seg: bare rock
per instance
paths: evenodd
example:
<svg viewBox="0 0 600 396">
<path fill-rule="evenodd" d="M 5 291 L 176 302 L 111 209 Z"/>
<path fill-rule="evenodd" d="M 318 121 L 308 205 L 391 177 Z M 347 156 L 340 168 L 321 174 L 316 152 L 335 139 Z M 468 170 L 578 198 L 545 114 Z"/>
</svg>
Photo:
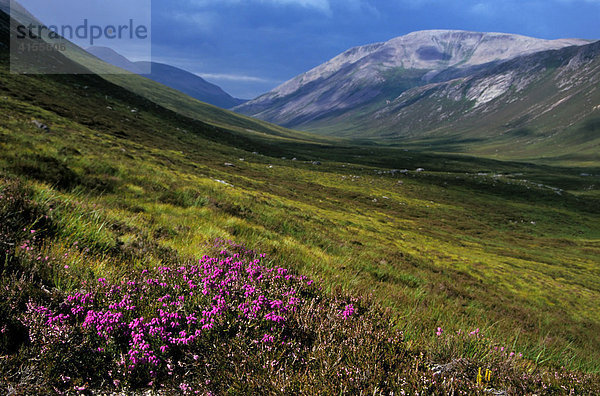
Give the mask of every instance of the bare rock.
<svg viewBox="0 0 600 396">
<path fill-rule="evenodd" d="M 31 121 L 37 128 L 45 132 L 49 132 L 51 131 L 48 125 L 45 124 L 35 119 Z"/>
</svg>

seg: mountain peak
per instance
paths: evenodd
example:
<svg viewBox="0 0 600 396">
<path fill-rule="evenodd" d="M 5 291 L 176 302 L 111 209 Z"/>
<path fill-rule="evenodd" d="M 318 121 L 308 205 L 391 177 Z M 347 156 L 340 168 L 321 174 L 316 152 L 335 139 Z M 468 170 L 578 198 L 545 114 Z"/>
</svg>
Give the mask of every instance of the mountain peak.
<svg viewBox="0 0 600 396">
<path fill-rule="evenodd" d="M 398 66 L 415 69 L 432 69 L 452 67 L 468 67 L 488 63 L 508 60 L 520 56 L 542 51 L 559 49 L 567 46 L 588 44 L 588 41 L 574 39 L 548 40 L 507 33 L 490 33 L 456 30 L 427 30 L 415 32 L 389 40 L 384 44 L 383 50 L 389 50 L 390 66 Z"/>
<path fill-rule="evenodd" d="M 589 44 L 587 40 L 570 39 L 548 40 L 507 33 L 489 33 L 455 30 L 424 30 L 393 38 L 388 41 L 351 48 L 321 65 L 286 82 L 265 95 L 237 107 L 236 111 L 287 126 L 296 127 L 313 123 L 317 120 L 371 103 L 393 100 L 406 90 L 435 81 L 445 81 L 470 74 L 483 67 L 496 65 L 524 56 L 542 52 Z"/>
<path fill-rule="evenodd" d="M 373 80 L 378 81 L 382 70 L 398 68 L 433 71 L 429 76 L 452 67 L 467 68 L 487 63 L 505 61 L 520 56 L 547 50 L 555 50 L 569 46 L 589 44 L 588 40 L 570 39 L 547 40 L 506 33 L 488 33 L 457 30 L 424 30 L 393 38 L 388 41 L 350 48 L 327 62 L 282 84 L 260 98 L 269 99 L 290 95 L 308 84 L 329 78 L 342 70 L 354 69 L 354 76 L 350 78 L 356 81 Z M 253 105 L 255 101 L 250 101 L 247 105 Z"/>
</svg>

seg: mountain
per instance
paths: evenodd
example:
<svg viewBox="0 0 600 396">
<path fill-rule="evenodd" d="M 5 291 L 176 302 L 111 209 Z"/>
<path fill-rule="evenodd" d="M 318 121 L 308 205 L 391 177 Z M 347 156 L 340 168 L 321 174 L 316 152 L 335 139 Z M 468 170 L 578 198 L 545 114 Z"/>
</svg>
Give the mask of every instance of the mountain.
<svg viewBox="0 0 600 396">
<path fill-rule="evenodd" d="M 142 69 L 133 62 L 128 59 L 111 48 L 98 46 L 93 46 L 86 49 L 87 52 L 102 60 L 107 63 L 125 70 L 138 74 L 142 74 Z"/>
<path fill-rule="evenodd" d="M 600 151 L 600 41 L 589 45 L 571 47 L 522 56 L 500 64 L 486 67 L 472 74 L 447 81 L 431 83 L 407 90 L 395 99 L 378 108 L 359 116 L 355 114 L 349 117 L 357 128 L 368 130 L 371 136 L 390 140 L 405 139 L 415 139 L 435 145 L 462 145 L 461 151 L 488 153 L 500 151 L 505 155 L 522 158 L 533 158 L 559 156 L 568 153 L 577 153 L 599 160 Z M 339 125 L 345 121 L 338 118 Z"/>
<path fill-rule="evenodd" d="M 538 72 L 563 67 L 562 79 L 568 79 L 565 73 L 576 73 L 585 80 L 573 66 L 581 56 L 593 56 L 594 48 L 590 41 L 574 39 L 544 40 L 509 34 L 438 30 L 411 33 L 386 42 L 353 48 L 325 63 L 281 85 L 270 92 L 235 108 L 237 112 L 286 126 L 335 135 L 359 137 L 398 137 L 415 136 L 434 131 L 447 130 L 449 117 L 456 120 L 494 110 L 489 106 L 499 97 L 509 93 L 514 101 L 521 100 L 512 94 L 527 95 L 529 91 L 524 89 L 546 75 Z M 568 47 L 582 48 L 591 45 L 585 55 Z M 457 88 L 453 94 L 444 95 L 441 90 L 449 91 L 451 87 Z M 506 75 L 507 67 L 511 70 L 509 79 Z M 424 111 L 412 111 L 420 106 Z M 439 116 L 431 117 L 430 110 Z M 557 86 L 553 93 L 563 89 Z"/>
<path fill-rule="evenodd" d="M 194 74 L 176 67 L 165 64 L 154 62 L 132 62 L 112 49 L 105 47 L 94 46 L 86 49 L 88 52 L 106 62 L 113 65 L 137 74 L 141 74 L 150 79 L 180 91 L 192 97 L 204 102 L 223 108 L 231 108 L 245 102 L 245 100 L 235 98 L 228 94 L 215 84 L 210 83 L 198 76 Z"/>
</svg>

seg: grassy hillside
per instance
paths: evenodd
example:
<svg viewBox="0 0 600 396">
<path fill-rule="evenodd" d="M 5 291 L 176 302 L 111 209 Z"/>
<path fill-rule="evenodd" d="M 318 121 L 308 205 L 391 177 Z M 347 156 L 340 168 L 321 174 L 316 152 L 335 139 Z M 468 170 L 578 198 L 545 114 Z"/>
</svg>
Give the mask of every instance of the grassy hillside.
<svg viewBox="0 0 600 396">
<path fill-rule="evenodd" d="M 59 52 L 49 51 L 41 61 L 37 55 L 27 61 L 35 66 L 25 66 L 25 69 L 49 72 L 59 70 L 60 75 L 69 70 L 69 74 L 91 74 L 102 75 L 105 80 L 147 99 L 166 108 L 216 127 L 222 127 L 240 134 L 255 136 L 259 139 L 265 135 L 277 137 L 282 139 L 335 141 L 335 139 L 323 139 L 311 134 L 294 131 L 234 113 L 200 101 L 162 84 L 136 74 L 125 71 L 103 61 L 77 46 L 63 39 L 56 40 L 46 35 L 42 38 L 47 42 L 60 43 L 65 49 Z M 20 23 L 26 26 L 30 24 L 36 25 L 41 24 L 27 12 L 18 14 Z M 8 20 L 6 14 L 0 10 L 2 16 L 3 44 L 8 45 Z M 8 10 L 8 4 L 4 0 L 0 5 L 4 9 Z M 16 65 L 28 65 L 28 62 L 21 62 Z"/>
<path fill-rule="evenodd" d="M 46 393 L 50 390 L 160 388 L 220 393 L 274 392 L 303 393 L 387 393 L 391 390 L 478 393 L 494 388 L 516 394 L 575 390 L 577 394 L 598 393 L 600 352 L 600 168 L 573 169 L 363 146 L 335 145 L 236 133 L 236 127 L 221 129 L 159 105 L 96 76 L 10 76 L 4 50 L 0 68 L 0 183 L 2 328 L 1 347 L 3 389 L 16 389 L 23 393 Z M 188 316 L 184 335 L 176 325 L 164 324 L 170 344 L 164 351 L 146 326 L 136 334 L 136 324 L 160 318 L 159 311 Z M 259 318 L 243 316 L 247 287 L 259 289 L 269 303 Z M 207 276 L 220 286 L 190 299 L 189 281 L 207 284 Z M 200 315 L 215 308 L 215 328 L 199 329 Z M 256 284 L 240 283 L 244 275 L 255 270 L 266 275 Z M 280 310 L 293 304 L 290 288 L 299 294 L 299 309 Z M 491 370 L 491 380 L 477 381 L 478 369 Z M 132 296 L 149 302 L 136 307 Z M 106 323 L 90 312 L 109 316 Z M 132 360 L 136 350 L 144 359 Z M 208 271 L 199 275 L 197 265 Z"/>
</svg>

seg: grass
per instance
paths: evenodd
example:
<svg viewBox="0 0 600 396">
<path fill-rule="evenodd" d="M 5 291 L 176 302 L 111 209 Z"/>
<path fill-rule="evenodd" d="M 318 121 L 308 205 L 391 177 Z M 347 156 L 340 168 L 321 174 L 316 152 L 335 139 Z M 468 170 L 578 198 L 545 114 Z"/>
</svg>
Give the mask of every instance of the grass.
<svg viewBox="0 0 600 396">
<path fill-rule="evenodd" d="M 43 197 L 21 182 L 3 178 L 0 199 L 1 236 L 3 244 L 21 245 L 3 252 L 0 311 L 0 346 L 2 385 L 5 391 L 27 394 L 109 392 L 129 392 L 149 389 L 160 392 L 190 394 L 261 393 L 336 394 L 410 392 L 485 394 L 502 388 L 510 394 L 523 394 L 537 391 L 591 393 L 598 392 L 597 376 L 560 370 L 549 370 L 540 351 L 534 360 L 515 352 L 517 342 L 505 347 L 489 336 L 490 329 L 452 332 L 439 326 L 427 349 L 411 346 L 395 324 L 395 312 L 383 310 L 375 300 L 337 291 L 324 292 L 315 282 L 270 262 L 263 256 L 231 241 L 219 240 L 196 249 L 206 254 L 199 260 L 186 260 L 151 245 L 141 252 L 121 243 L 116 247 L 90 245 L 83 239 L 68 244 L 61 232 L 65 223 L 82 221 L 81 201 L 58 203 L 57 197 Z M 422 281 L 408 274 L 401 279 L 416 288 Z M 477 376 L 484 369 L 485 378 Z"/>
<path fill-rule="evenodd" d="M 440 371 L 461 382 L 464 393 L 477 392 L 476 367 L 487 364 L 503 376 L 493 385 L 517 393 L 535 392 L 545 385 L 577 387 L 576 381 L 585 381 L 580 393 L 593 393 L 593 377 L 585 377 L 600 370 L 600 272 L 600 201 L 598 167 L 570 168 L 411 151 L 396 148 L 300 141 L 255 136 L 232 128 L 218 128 L 164 108 L 95 76 L 9 76 L 4 55 L 0 76 L 0 168 L 3 193 L 15 182 L 27 189 L 18 207 L 33 208 L 6 231 L 9 248 L 3 254 L 4 267 L 3 286 L 22 284 L 22 294 L 11 286 L 2 293 L 23 313 L 29 297 L 56 310 L 61 300 L 81 290 L 81 282 L 105 277 L 116 282 L 162 265 L 178 265 L 196 261 L 217 238 L 232 239 L 265 256 L 264 267 L 282 267 L 315 280 L 323 288 L 317 295 L 324 299 L 352 295 L 367 299 L 365 326 L 385 327 L 380 334 L 402 333 L 401 352 L 393 362 L 396 379 L 371 392 L 402 388 L 411 389 L 425 377 L 433 393 L 450 391 L 434 379 L 433 365 L 450 364 Z M 306 393 L 335 388 L 340 393 L 353 391 L 348 382 L 341 388 L 325 374 L 330 361 L 320 354 L 321 367 L 308 370 L 292 384 L 316 383 L 315 388 L 288 388 Z M 14 363 L 3 374 L 14 387 L 27 378 L 20 365 L 39 350 L 21 343 L 21 350 L 4 352 Z M 61 383 L 60 387 L 100 386 L 103 380 L 73 368 L 78 382 Z M 18 248 L 46 215 L 50 220 L 30 252 Z M 523 359 L 513 364 L 505 353 L 501 358 L 489 351 L 496 347 L 523 354 Z M 307 327 L 319 337 L 326 337 L 329 324 L 308 322 Z M 239 393 L 246 377 L 220 378 Z M 375 353 L 353 362 L 354 367 L 366 367 L 377 359 Z M 55 386 L 60 373 L 40 374 Z M 32 118 L 49 125 L 50 133 L 36 128 Z M 358 328 L 354 341 L 364 342 L 367 330 Z M 559 373 L 555 380 L 549 380 L 561 366 L 578 373 Z M 379 348 L 387 348 L 384 335 L 372 342 Z M 41 267 L 35 259 L 48 256 L 52 264 Z M 377 372 L 364 383 L 379 384 Z M 249 390 L 266 389 L 273 383 L 257 385 Z M 272 374 L 262 372 L 253 379 L 266 379 Z M 18 333 L 19 321 L 8 324 Z M 479 327 L 482 336 L 468 336 Z M 142 386 L 132 379 L 129 386 Z M 438 326 L 444 335 L 436 336 Z"/>
</svg>

